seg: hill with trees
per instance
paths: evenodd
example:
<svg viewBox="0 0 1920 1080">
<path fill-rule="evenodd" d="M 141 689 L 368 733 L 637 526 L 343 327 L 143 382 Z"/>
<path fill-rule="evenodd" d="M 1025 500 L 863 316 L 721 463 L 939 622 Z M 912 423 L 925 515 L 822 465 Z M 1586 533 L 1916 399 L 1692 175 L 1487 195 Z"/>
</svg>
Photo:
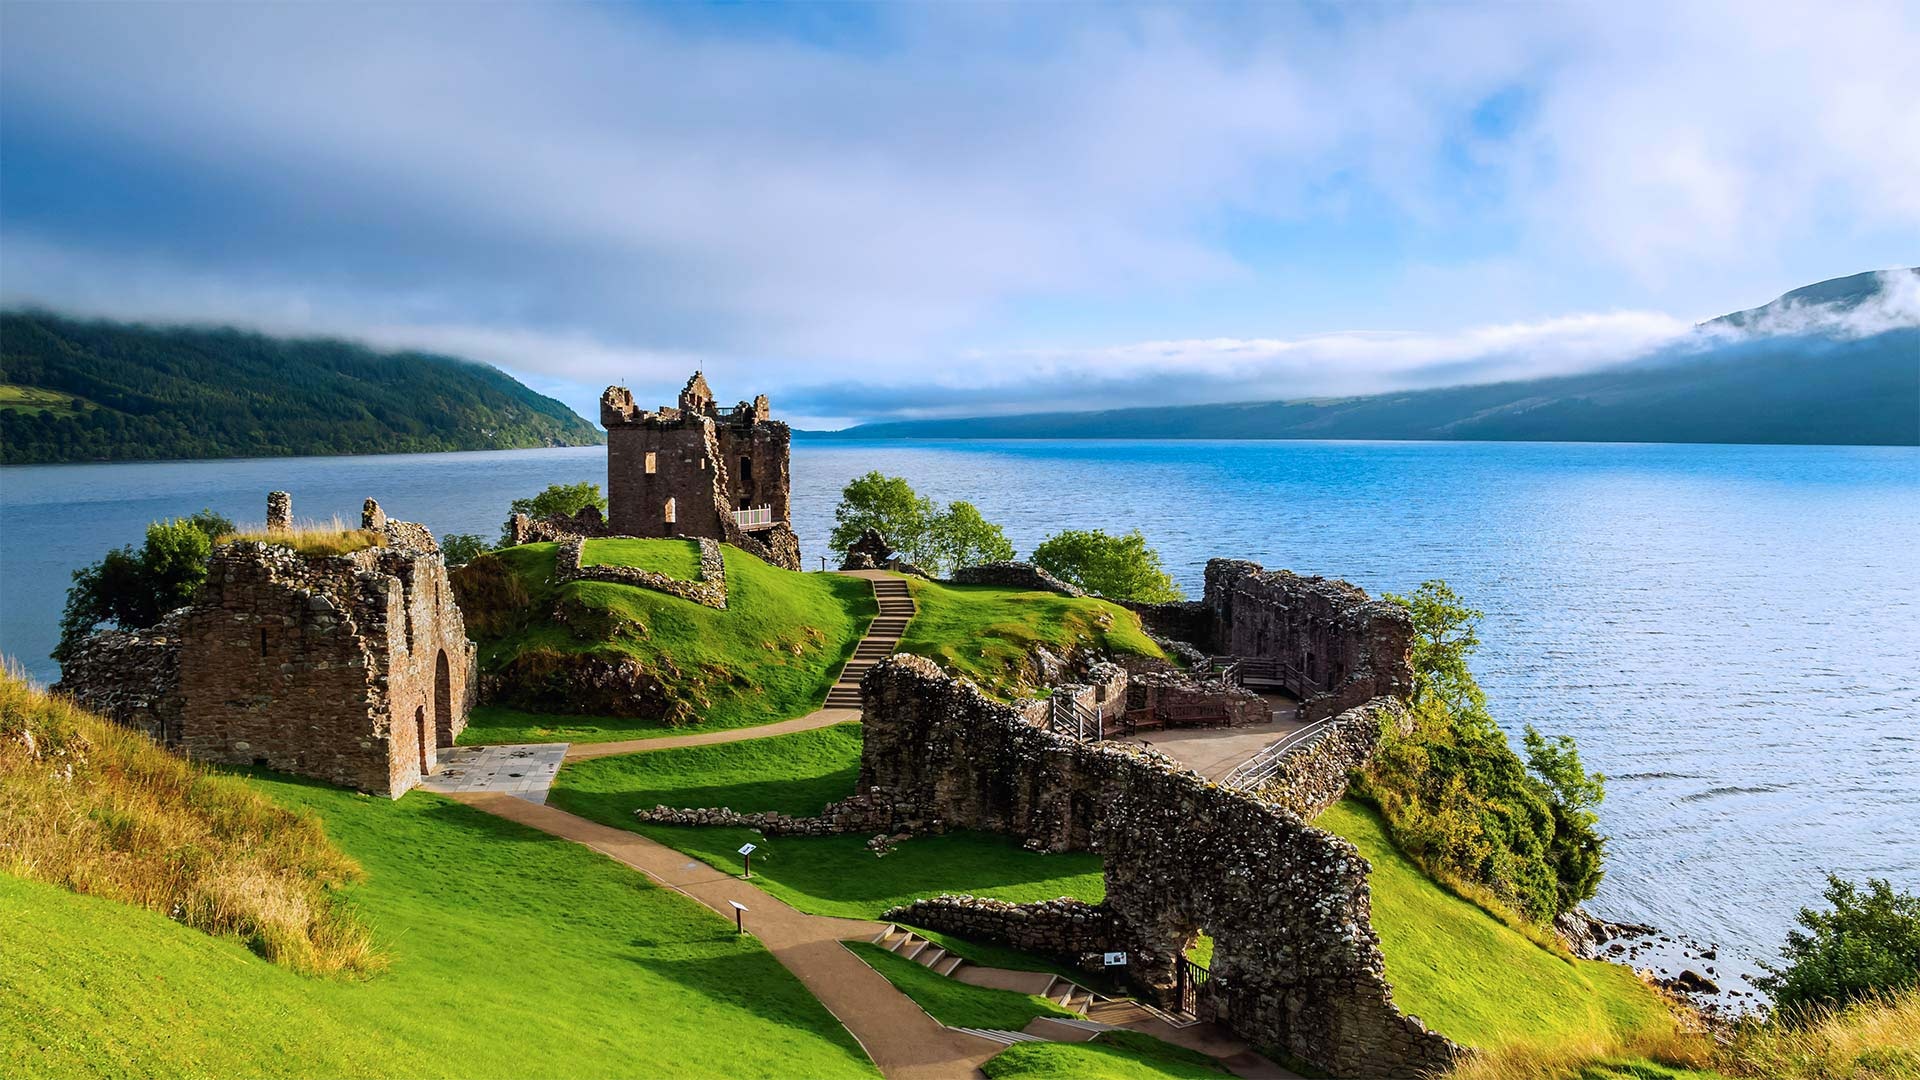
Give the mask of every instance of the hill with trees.
<svg viewBox="0 0 1920 1080">
<path fill-rule="evenodd" d="M 496 368 L 451 357 L 417 352 L 384 353 L 343 340 L 277 338 L 230 328 L 169 327 L 82 320 L 36 311 L 0 313 L 0 464 L 451 451 L 597 444 L 604 439 L 597 428 L 555 400 L 536 393 Z"/>
</svg>

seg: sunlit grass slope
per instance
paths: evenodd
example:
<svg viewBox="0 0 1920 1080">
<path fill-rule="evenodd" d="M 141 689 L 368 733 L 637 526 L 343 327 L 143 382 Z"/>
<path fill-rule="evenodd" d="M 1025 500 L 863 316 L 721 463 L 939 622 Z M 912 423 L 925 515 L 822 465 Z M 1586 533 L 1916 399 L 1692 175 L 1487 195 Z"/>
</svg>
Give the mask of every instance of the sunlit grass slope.
<svg viewBox="0 0 1920 1080">
<path fill-rule="evenodd" d="M 1621 1037 L 1672 1031 L 1674 1020 L 1664 1001 L 1623 966 L 1576 959 L 1547 950 L 1477 906 L 1437 885 L 1392 845 L 1379 818 L 1371 809 L 1348 799 L 1327 810 L 1314 823 L 1351 840 L 1371 863 L 1372 916 L 1398 1007 L 1464 1045 L 1484 1048 L 1519 1042 L 1544 1042 L 1609 1033 Z"/>
<path fill-rule="evenodd" d="M 1016 1044 L 988 1061 L 981 1069 L 992 1080 L 1214 1080 L 1227 1073 L 1212 1058 L 1135 1032 L 1120 1030 L 1105 1032 L 1087 1043 L 1033 1042 Z"/>
<path fill-rule="evenodd" d="M 867 941 L 848 941 L 845 945 L 931 1016 L 946 1026 L 1019 1031 L 1037 1017 L 1072 1017 L 1078 1015 L 1041 996 L 972 985 L 948 977 Z"/>
<path fill-rule="evenodd" d="M 24 1076 L 601 1077 L 875 1077 L 875 1071 L 844 1028 L 762 947 L 692 901 L 586 849 L 420 791 L 394 802 L 288 780 L 261 778 L 249 782 L 281 804 L 316 810 L 333 840 L 361 863 L 368 877 L 347 895 L 391 961 L 385 973 L 360 981 L 301 977 L 228 943 L 186 930 L 156 914 L 0 878 L 0 980 L 10 999 L 0 1014 L 0 1074 Z"/>
<path fill-rule="evenodd" d="M 631 754 L 573 763 L 562 769 L 549 795 L 549 804 L 612 826 L 633 829 L 732 874 L 744 869 L 737 849 L 749 840 L 761 846 L 753 855 L 754 882 L 797 908 L 817 914 L 871 918 L 900 903 L 945 892 L 968 893 L 1020 902 L 1070 896 L 1096 902 L 1105 895 L 1100 858 L 1088 853 L 1042 854 L 1026 851 L 1012 838 L 968 832 L 909 838 L 883 859 L 871 853 L 863 836 L 765 837 L 750 829 L 656 826 L 637 823 L 632 812 L 639 808 L 727 806 L 741 812 L 775 811 L 807 815 L 853 793 L 860 751 L 859 725 L 850 725 L 720 745 Z"/>
<path fill-rule="evenodd" d="M 949 585 L 907 577 L 917 610 L 899 645 L 900 651 L 924 656 L 973 680 L 989 693 L 1006 697 L 1035 690 L 1029 659 L 1034 648 L 1043 646 L 1059 656 L 1089 647 L 1107 653 L 1164 657 L 1164 653 L 1142 630 L 1136 615 L 1110 602 L 1092 598 L 1072 598 L 1045 591 L 1029 591 L 995 586 Z"/>
<path fill-rule="evenodd" d="M 657 677 L 687 722 L 675 726 L 660 718 L 575 716 L 497 707 L 475 709 L 462 743 L 549 741 L 594 742 L 750 726 L 802 715 L 816 708 L 877 610 L 869 584 L 853 577 L 786 571 L 729 546 L 724 549 L 729 595 L 727 610 L 717 610 L 645 588 L 581 580 L 556 587 L 552 582 L 555 544 L 541 543 L 506 549 L 475 560 L 455 575 L 470 633 L 480 643 L 482 669 L 491 672 L 538 660 L 540 655 L 589 653 L 632 658 Z M 697 575 L 693 544 L 683 540 L 596 540 L 587 546 L 586 557 L 597 563 L 641 566 L 689 579 Z"/>
</svg>

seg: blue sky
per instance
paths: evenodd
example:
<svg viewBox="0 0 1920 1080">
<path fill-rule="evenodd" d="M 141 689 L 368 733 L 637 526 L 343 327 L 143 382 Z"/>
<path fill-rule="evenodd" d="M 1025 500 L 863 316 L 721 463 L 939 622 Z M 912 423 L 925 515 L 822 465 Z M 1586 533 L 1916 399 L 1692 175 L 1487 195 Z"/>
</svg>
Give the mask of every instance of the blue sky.
<svg viewBox="0 0 1920 1080">
<path fill-rule="evenodd" d="M 447 351 L 497 364 L 587 413 L 608 381 L 663 400 L 699 365 L 724 397 L 770 392 L 782 413 L 811 426 L 890 416 L 1345 393 L 1578 370 L 1639 355 L 1707 318 L 1827 277 L 1920 262 L 1920 9 L 1910 4 L 1309 5 L 269 5 L 9 3 L 0 7 L 0 300 L 124 317 L 225 322 Z"/>
</svg>

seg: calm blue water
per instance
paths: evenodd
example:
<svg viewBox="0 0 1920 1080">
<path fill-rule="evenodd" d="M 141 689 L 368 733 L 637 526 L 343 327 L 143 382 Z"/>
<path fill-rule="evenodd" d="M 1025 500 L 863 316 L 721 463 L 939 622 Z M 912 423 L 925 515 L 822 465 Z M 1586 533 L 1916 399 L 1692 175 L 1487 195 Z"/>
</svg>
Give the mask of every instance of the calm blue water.
<svg viewBox="0 0 1920 1080">
<path fill-rule="evenodd" d="M 1594 908 L 1755 952 L 1775 949 L 1799 904 L 1815 902 L 1822 870 L 1920 882 L 1920 453 L 1910 449 L 1516 444 L 1053 442 L 862 444 L 801 442 L 794 448 L 795 518 L 811 566 L 823 548 L 839 486 L 869 468 L 904 476 L 936 499 L 971 499 L 1024 551 L 1057 527 L 1142 528 L 1192 593 L 1208 556 L 1228 555 L 1400 592 L 1442 576 L 1487 613 L 1476 667 L 1502 723 L 1576 735 L 1589 764 L 1612 777 L 1603 820 L 1614 841 L 1610 872 Z M 44 679 L 67 576 L 111 546 L 137 541 L 147 520 L 209 507 L 244 521 L 260 521 L 268 489 L 290 489 L 298 517 L 356 517 L 364 496 L 438 531 L 496 533 L 508 501 L 554 482 L 604 479 L 604 450 L 588 448 L 492 453 L 0 469 L 0 647 Z"/>
</svg>

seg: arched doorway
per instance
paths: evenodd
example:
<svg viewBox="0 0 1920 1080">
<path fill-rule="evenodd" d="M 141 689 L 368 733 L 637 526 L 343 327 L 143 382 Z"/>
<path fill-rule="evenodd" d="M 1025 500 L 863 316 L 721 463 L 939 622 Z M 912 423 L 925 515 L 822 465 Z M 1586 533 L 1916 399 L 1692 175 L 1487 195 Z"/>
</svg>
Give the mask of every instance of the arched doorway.
<svg viewBox="0 0 1920 1080">
<path fill-rule="evenodd" d="M 449 662 L 444 649 L 437 652 L 433 697 L 434 711 L 434 729 L 438 745 L 452 745 L 454 741 L 453 722 L 453 693 L 451 688 Z"/>
<path fill-rule="evenodd" d="M 415 717 L 419 774 L 424 778 L 431 773 L 431 765 L 429 759 L 429 749 L 432 744 L 428 742 L 426 714 L 424 707 L 416 707 Z"/>
</svg>

